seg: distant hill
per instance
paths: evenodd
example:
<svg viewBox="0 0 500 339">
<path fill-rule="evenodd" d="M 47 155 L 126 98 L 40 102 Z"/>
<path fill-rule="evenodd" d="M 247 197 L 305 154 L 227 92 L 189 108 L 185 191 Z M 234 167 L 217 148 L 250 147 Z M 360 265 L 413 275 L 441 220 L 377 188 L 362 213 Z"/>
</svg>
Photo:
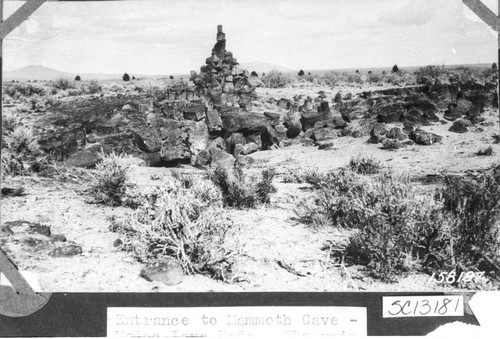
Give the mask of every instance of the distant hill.
<svg viewBox="0 0 500 339">
<path fill-rule="evenodd" d="M 278 71 L 285 72 L 294 71 L 294 70 L 289 68 L 270 63 L 262 62 L 259 61 L 255 62 L 241 63 L 240 65 L 242 68 L 247 70 L 251 72 L 254 71 L 258 73 L 259 75 L 264 72 L 268 72 L 272 70 L 276 70 Z"/>
<path fill-rule="evenodd" d="M 13 71 L 4 71 L 2 75 L 4 80 L 54 80 L 58 78 L 68 78 L 76 76 L 70 73 L 59 71 L 54 69 L 39 65 L 32 65 L 20 68 Z"/>
<path fill-rule="evenodd" d="M 4 81 L 17 80 L 54 80 L 62 78 L 74 79 L 79 74 L 82 80 L 121 80 L 123 74 L 103 74 L 95 73 L 91 74 L 83 73 L 70 73 L 61 71 L 40 65 L 32 65 L 24 67 L 11 71 L 4 71 L 2 76 Z M 149 75 L 128 73 L 131 77 L 133 76 L 142 78 L 165 77 L 164 75 Z"/>
</svg>

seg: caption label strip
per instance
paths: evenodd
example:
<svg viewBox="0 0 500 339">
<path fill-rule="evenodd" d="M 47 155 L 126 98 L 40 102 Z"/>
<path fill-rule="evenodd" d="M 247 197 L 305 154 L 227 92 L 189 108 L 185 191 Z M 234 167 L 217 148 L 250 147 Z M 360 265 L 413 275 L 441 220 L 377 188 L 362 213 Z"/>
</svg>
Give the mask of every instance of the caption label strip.
<svg viewBox="0 0 500 339">
<path fill-rule="evenodd" d="M 462 295 L 449 296 L 409 296 L 387 297 L 383 297 L 383 318 L 406 317 L 428 317 L 451 316 L 464 316 L 464 300 Z"/>
<path fill-rule="evenodd" d="M 367 311 L 365 307 L 272 307 L 171 307 L 167 308 L 159 307 L 154 308 L 148 307 L 111 307 L 107 309 L 107 337 L 193 337 L 216 338 L 232 336 L 245 337 L 299 337 L 343 336 L 348 335 L 367 336 Z"/>
</svg>

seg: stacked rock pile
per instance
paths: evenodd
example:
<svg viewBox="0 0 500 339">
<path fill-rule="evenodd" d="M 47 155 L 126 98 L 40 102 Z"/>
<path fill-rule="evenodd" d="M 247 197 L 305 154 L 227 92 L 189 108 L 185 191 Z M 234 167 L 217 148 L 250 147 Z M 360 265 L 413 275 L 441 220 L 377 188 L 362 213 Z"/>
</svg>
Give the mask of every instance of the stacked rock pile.
<svg viewBox="0 0 500 339">
<path fill-rule="evenodd" d="M 231 52 L 226 50 L 226 40 L 222 25 L 218 25 L 216 39 L 216 43 L 212 51 L 212 55 L 206 59 L 205 65 L 201 66 L 199 74 L 192 70 L 190 79 L 196 87 L 196 92 L 200 91 L 210 98 L 210 104 L 215 108 L 219 108 L 223 105 L 238 106 L 245 109 L 250 107 L 252 98 L 256 97 L 255 88 L 249 80 L 250 73 L 246 70 L 242 70 L 237 61 L 233 56 Z"/>
</svg>

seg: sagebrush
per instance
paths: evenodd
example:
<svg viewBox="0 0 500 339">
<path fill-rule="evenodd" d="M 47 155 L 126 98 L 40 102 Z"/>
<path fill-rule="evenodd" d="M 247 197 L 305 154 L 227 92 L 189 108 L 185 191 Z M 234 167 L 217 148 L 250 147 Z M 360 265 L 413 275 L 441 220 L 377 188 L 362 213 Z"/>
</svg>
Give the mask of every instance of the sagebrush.
<svg viewBox="0 0 500 339">
<path fill-rule="evenodd" d="M 142 203 L 137 210 L 128 216 L 124 222 L 115 224 L 113 230 L 127 234 L 127 239 L 122 249 L 133 252 L 137 259 L 144 262 L 165 256 L 177 259 L 187 274 L 199 273 L 208 275 L 213 278 L 225 281 L 231 281 L 235 275 L 233 266 L 241 248 L 237 236 L 237 228 L 228 214 L 222 209 L 223 203 L 220 191 L 209 181 L 195 178 L 189 188 L 185 187 L 184 183 L 174 180 L 143 195 Z"/>
<path fill-rule="evenodd" d="M 90 185 L 88 192 L 90 195 L 96 202 L 114 206 L 120 205 L 124 203 L 128 197 L 127 190 L 133 187 L 129 181 L 129 172 L 130 164 L 129 157 L 125 155 L 118 155 L 114 153 L 108 154 L 100 153 L 101 161 L 96 164 L 95 172 L 93 174 L 93 179 Z"/>
<path fill-rule="evenodd" d="M 259 204 L 269 203 L 270 195 L 276 191 L 273 181 L 276 174 L 275 169 L 263 169 L 259 175 L 251 175 L 244 172 L 241 166 L 235 165 L 231 171 L 222 166 L 217 166 L 208 172 L 208 178 L 221 190 L 224 203 L 225 206 L 243 208 L 252 208 Z"/>
</svg>

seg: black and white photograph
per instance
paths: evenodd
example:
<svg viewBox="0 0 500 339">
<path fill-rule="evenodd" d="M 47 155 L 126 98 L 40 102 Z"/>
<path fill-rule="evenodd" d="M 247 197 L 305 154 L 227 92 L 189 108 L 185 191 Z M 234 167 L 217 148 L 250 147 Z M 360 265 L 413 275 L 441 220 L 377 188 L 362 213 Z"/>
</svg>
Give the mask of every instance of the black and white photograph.
<svg viewBox="0 0 500 339">
<path fill-rule="evenodd" d="M 450 292 L 498 291 L 500 284 L 500 137 L 498 101 L 498 33 L 487 18 L 499 19 L 497 0 L 333 0 L 238 0 L 168 0 L 158 1 L 38 1 L 39 7 L 9 31 L 2 31 L 1 251 L 35 290 L 43 292 L 389 292 L 407 291 Z M 2 1 L 3 19 L 7 25 L 9 16 L 30 1 Z"/>
</svg>

